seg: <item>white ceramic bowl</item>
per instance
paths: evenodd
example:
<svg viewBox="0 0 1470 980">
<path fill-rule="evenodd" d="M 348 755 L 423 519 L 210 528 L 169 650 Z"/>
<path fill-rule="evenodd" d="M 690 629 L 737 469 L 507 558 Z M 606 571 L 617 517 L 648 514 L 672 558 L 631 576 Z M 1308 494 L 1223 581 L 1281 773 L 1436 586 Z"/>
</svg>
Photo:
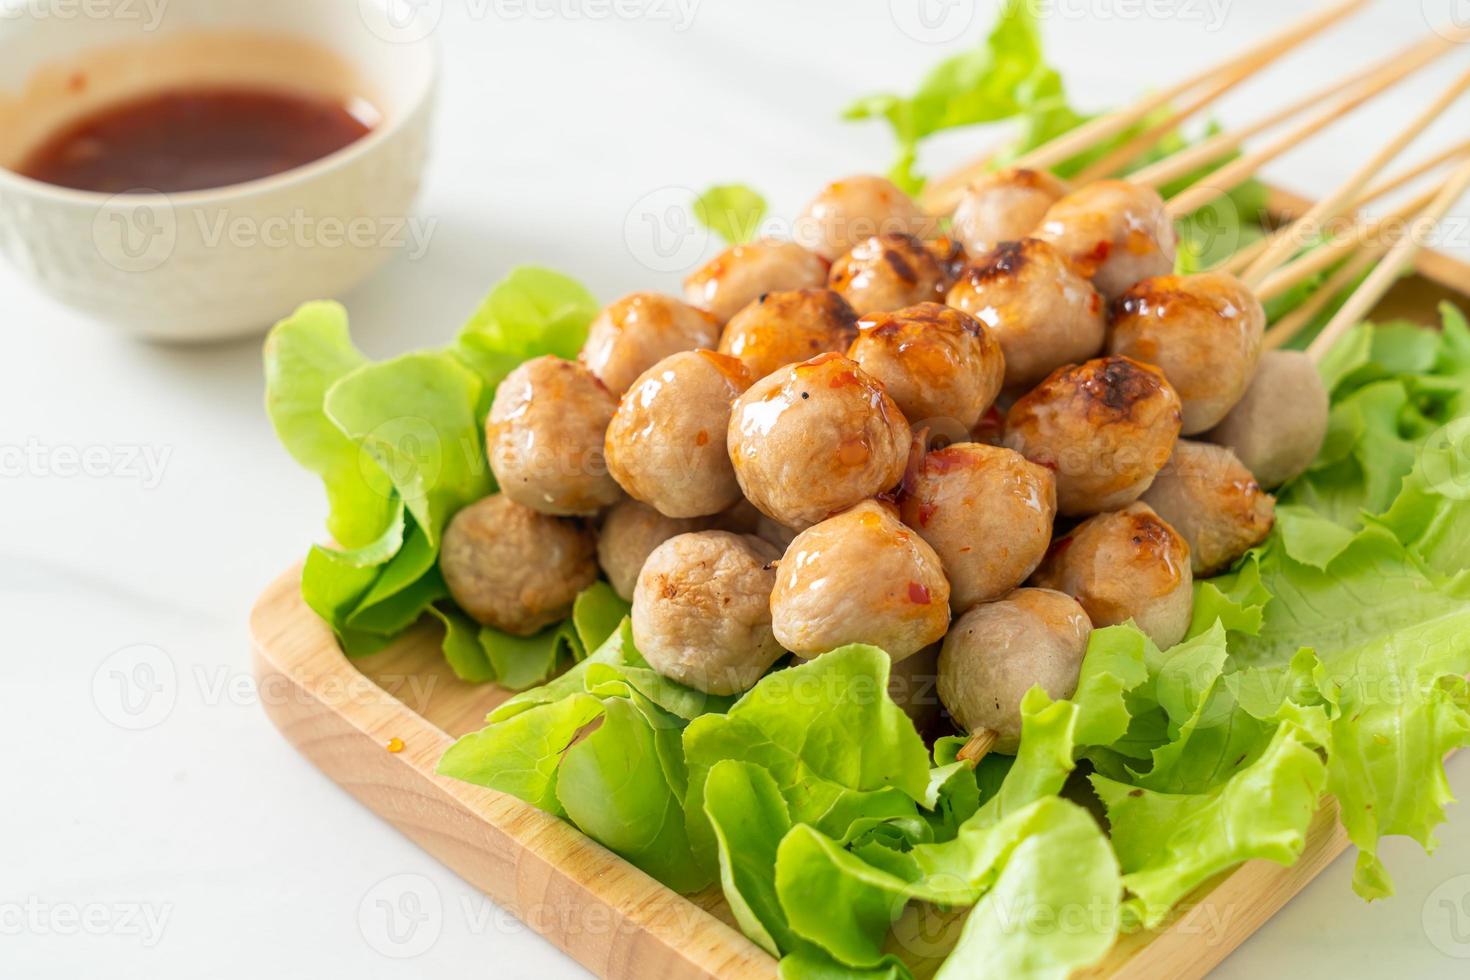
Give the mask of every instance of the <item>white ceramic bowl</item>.
<svg viewBox="0 0 1470 980">
<path fill-rule="evenodd" d="M 208 341 L 260 332 L 306 300 L 339 296 L 364 279 L 393 253 L 422 246 L 410 213 L 426 159 L 437 65 L 429 33 L 397 19 L 399 0 L 132 0 L 107 4 L 46 5 L 46 16 L 29 0 L 0 0 L 0 251 L 41 288 L 61 301 L 141 337 L 174 342 Z M 382 119 L 364 139 L 310 165 L 272 177 L 213 190 L 174 194 L 102 194 L 58 188 L 9 171 L 58 126 L 110 102 L 178 85 L 281 85 L 321 95 L 367 98 Z"/>
</svg>

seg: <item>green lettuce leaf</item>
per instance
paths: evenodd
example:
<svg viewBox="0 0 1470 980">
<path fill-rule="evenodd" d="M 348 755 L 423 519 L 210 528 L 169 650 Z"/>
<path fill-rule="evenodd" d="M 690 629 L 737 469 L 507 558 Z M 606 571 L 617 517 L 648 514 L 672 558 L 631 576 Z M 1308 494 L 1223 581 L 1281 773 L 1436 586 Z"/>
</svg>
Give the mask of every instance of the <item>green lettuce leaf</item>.
<svg viewBox="0 0 1470 980">
<path fill-rule="evenodd" d="M 692 210 L 699 223 L 731 245 L 746 243 L 755 238 L 768 207 L 766 200 L 756 191 L 744 184 L 714 185 L 694 200 Z"/>
<path fill-rule="evenodd" d="M 790 817 L 779 788 L 765 768 L 726 759 L 712 766 L 706 778 L 705 809 L 717 843 L 721 886 L 733 914 L 743 933 L 775 957 L 800 947 L 780 906 L 775 879 L 778 848 L 791 829 Z"/>
<path fill-rule="evenodd" d="M 488 397 L 501 380 L 523 362 L 546 354 L 574 360 L 586 340 L 588 327 L 600 311 L 596 298 L 575 280 L 547 269 L 535 267 L 518 267 L 494 287 L 460 333 L 452 350 L 482 378 L 487 396 L 481 405 L 480 417 L 488 411 Z"/>
</svg>

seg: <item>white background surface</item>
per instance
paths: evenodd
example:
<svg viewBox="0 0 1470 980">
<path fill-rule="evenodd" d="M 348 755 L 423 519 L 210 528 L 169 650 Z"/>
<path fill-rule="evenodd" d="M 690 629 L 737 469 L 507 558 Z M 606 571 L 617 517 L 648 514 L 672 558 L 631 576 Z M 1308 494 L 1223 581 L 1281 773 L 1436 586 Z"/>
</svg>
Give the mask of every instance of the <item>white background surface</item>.
<svg viewBox="0 0 1470 980">
<path fill-rule="evenodd" d="M 141 346 L 51 304 L 8 269 L 0 269 L 0 444 L 38 446 L 43 461 L 92 446 L 119 463 L 108 476 L 58 477 L 40 466 L 0 478 L 0 727 L 5 789 L 0 790 L 0 975 L 8 977 L 555 977 L 584 975 L 578 966 L 485 901 L 301 760 L 271 728 L 249 683 L 246 615 L 254 595 L 321 533 L 321 491 L 277 446 L 262 412 L 258 341 L 199 350 Z M 962 39 L 936 47 L 903 34 L 888 0 L 702 0 L 686 30 L 665 19 L 592 19 L 564 2 L 495 8 L 469 0 L 444 0 L 445 71 L 438 137 L 420 214 L 437 223 L 426 254 L 396 259 L 373 283 L 346 297 L 359 343 L 374 356 L 446 341 L 486 288 L 515 263 L 543 262 L 583 278 L 604 300 L 636 288 L 674 288 L 681 275 L 645 269 L 624 231 L 641 198 L 665 188 L 743 179 L 764 190 L 778 214 L 791 215 L 824 180 L 889 164 L 890 139 L 880 126 L 840 124 L 836 114 L 855 95 L 910 87 L 933 61 L 984 33 L 995 5 L 984 0 Z M 1470 893 L 1470 854 L 1470 815 L 1455 806 L 1433 862 L 1400 840 L 1384 847 L 1400 896 L 1369 908 L 1350 893 L 1351 854 L 1342 858 L 1220 968 L 1222 977 L 1465 977 L 1470 956 L 1470 901 L 1459 911 L 1460 947 L 1450 945 L 1451 901 Z M 1048 31 L 1051 52 L 1083 105 L 1103 108 L 1193 70 L 1308 9 L 1308 0 L 1062 0 Z M 1234 120 L 1424 34 L 1419 0 L 1380 0 L 1374 8 L 1225 105 L 1221 115 Z M 1457 51 L 1457 64 L 1423 77 L 1269 172 L 1307 193 L 1327 188 L 1470 60 Z M 442 908 L 405 959 L 385 957 L 379 898 L 397 899 L 405 884 Z M 145 644 L 165 693 L 151 704 L 143 731 L 120 709 L 117 650 Z M 946 140 L 937 157 L 957 160 L 986 141 L 974 133 Z M 155 480 L 120 461 L 135 448 L 165 460 Z M 1435 137 L 1463 136 L 1470 109 L 1459 105 Z M 1470 753 L 1450 765 L 1460 795 L 1470 794 Z M 128 920 L 136 908 L 165 919 L 160 937 Z"/>
</svg>

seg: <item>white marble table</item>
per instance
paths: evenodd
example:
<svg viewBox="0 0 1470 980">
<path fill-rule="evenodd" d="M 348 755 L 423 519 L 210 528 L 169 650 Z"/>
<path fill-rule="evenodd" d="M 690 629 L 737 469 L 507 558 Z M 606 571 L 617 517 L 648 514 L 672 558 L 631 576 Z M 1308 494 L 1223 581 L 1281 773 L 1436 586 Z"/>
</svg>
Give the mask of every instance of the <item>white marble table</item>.
<svg viewBox="0 0 1470 980">
<path fill-rule="evenodd" d="M 53 304 L 0 268 L 0 442 L 7 452 L 0 523 L 0 725 L 7 751 L 0 818 L 0 972 L 5 977 L 578 977 L 581 969 L 407 842 L 296 756 L 266 721 L 249 678 L 245 617 L 255 593 L 319 534 L 324 505 L 316 485 L 278 449 L 262 412 L 258 341 L 196 350 L 140 346 Z M 640 203 L 720 181 L 750 181 L 788 215 L 826 178 L 888 166 L 887 133 L 837 122 L 837 112 L 856 94 L 909 85 L 948 48 L 905 35 L 910 0 L 630 0 L 647 18 L 594 17 L 609 8 L 564 0 L 443 0 L 444 86 L 437 147 L 420 213 L 434 228 L 426 251 L 397 258 L 374 282 L 346 297 L 359 342 L 374 356 L 446 341 L 489 284 L 515 263 L 547 263 L 581 277 L 604 299 L 635 288 L 674 288 L 680 273 L 654 270 L 636 232 Z M 1401 894 L 1369 908 L 1350 893 L 1351 856 L 1343 858 L 1226 963 L 1219 975 L 1462 977 L 1470 967 L 1470 901 L 1459 907 L 1455 946 L 1449 904 L 1469 890 L 1470 823 L 1464 808 L 1453 808 L 1435 861 L 1397 840 L 1384 848 Z M 1104 106 L 1186 72 L 1309 8 L 1308 0 L 1056 0 L 1050 47 L 1086 105 Z M 1248 118 L 1252 103 L 1303 89 L 1425 31 L 1419 0 L 1380 0 L 1375 9 L 1223 107 L 1226 119 Z M 1408 116 L 1457 70 L 1447 64 L 1270 171 L 1288 186 L 1310 193 L 1343 176 L 1381 132 Z M 441 910 L 410 947 L 385 943 L 379 899 L 397 901 L 406 889 Z M 957 160 L 986 138 L 973 134 L 938 141 L 934 164 Z M 961 33 L 965 8 L 934 1 L 938 35 Z M 119 688 L 119 675 L 160 689 L 140 714 L 137 688 Z M 1470 756 L 1450 766 L 1460 793 L 1470 792 Z M 988 23 L 994 2 L 983 2 L 971 38 Z"/>
</svg>

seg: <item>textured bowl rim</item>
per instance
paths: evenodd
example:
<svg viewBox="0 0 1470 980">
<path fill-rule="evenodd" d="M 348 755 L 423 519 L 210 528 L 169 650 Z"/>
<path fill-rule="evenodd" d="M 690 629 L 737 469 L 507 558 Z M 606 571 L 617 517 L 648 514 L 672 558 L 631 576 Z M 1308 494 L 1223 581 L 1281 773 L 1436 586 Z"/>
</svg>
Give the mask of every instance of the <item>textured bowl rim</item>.
<svg viewBox="0 0 1470 980">
<path fill-rule="evenodd" d="M 0 166 L 0 194 L 7 190 L 35 198 L 44 198 L 59 204 L 103 208 L 116 202 L 128 208 L 175 206 L 202 206 L 227 203 L 264 195 L 305 183 L 345 167 L 391 140 L 431 102 L 437 89 L 441 73 L 440 47 L 436 38 L 428 37 L 413 43 L 422 48 L 428 65 L 425 76 L 415 91 L 410 92 L 402 108 L 356 141 L 312 162 L 273 175 L 214 188 L 177 192 L 105 192 L 81 190 L 50 184 Z M 293 36 L 287 27 L 280 32 L 284 36 Z"/>
</svg>

